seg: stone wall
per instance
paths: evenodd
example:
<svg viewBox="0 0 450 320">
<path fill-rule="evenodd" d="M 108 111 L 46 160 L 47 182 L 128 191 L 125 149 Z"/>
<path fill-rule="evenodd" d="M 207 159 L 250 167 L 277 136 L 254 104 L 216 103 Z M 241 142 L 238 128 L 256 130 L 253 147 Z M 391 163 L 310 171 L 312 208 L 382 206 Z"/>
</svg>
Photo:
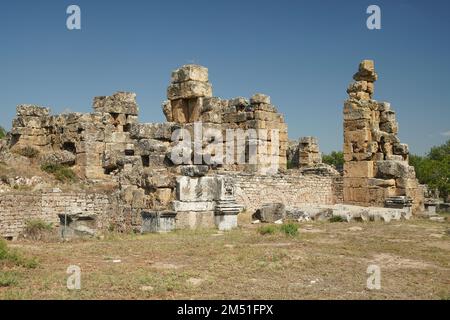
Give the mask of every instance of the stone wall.
<svg viewBox="0 0 450 320">
<path fill-rule="evenodd" d="M 55 226 L 59 226 L 60 220 L 57 214 L 80 214 L 87 213 L 98 216 L 97 223 L 97 228 L 108 228 L 109 213 L 111 206 L 109 196 L 105 194 L 100 194 L 83 192 L 77 193 L 49 192 L 41 193 L 9 193 L 0 195 L 0 237 L 11 239 L 16 239 L 23 231 L 27 221 L 35 219 L 40 219 Z"/>
<path fill-rule="evenodd" d="M 236 198 L 238 203 L 244 205 L 247 211 L 253 212 L 266 203 L 281 202 L 289 206 L 293 206 L 310 203 L 319 204 L 329 204 L 342 203 L 342 177 L 333 175 L 304 175 L 296 170 L 289 170 L 287 174 L 282 174 L 273 176 L 238 173 L 229 173 L 235 179 L 236 185 Z"/>
</svg>

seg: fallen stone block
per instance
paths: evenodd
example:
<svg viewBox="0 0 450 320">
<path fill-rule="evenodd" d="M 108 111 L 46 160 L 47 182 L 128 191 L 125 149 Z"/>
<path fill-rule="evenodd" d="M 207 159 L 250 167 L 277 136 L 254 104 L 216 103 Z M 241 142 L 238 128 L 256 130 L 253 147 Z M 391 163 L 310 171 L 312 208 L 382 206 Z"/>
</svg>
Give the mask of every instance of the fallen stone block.
<svg viewBox="0 0 450 320">
<path fill-rule="evenodd" d="M 265 204 L 253 214 L 252 218 L 255 220 L 259 220 L 262 222 L 272 223 L 278 220 L 283 219 L 286 217 L 286 212 L 284 204 L 280 203 L 275 203 L 271 204 Z"/>
</svg>

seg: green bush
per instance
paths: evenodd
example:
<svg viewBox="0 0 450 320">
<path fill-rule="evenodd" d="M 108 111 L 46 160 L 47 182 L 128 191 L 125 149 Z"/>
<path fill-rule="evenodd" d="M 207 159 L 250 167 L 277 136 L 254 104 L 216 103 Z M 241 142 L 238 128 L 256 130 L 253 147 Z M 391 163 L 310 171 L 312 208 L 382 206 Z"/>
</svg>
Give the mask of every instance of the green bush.
<svg viewBox="0 0 450 320">
<path fill-rule="evenodd" d="M 293 237 L 298 235 L 298 225 L 294 223 L 289 223 L 281 225 L 280 230 L 287 235 Z"/>
<path fill-rule="evenodd" d="M 25 147 L 24 147 L 15 151 L 15 153 L 31 159 L 36 158 L 38 157 L 39 153 L 39 151 L 33 147 L 27 146 Z"/>
<path fill-rule="evenodd" d="M 6 240 L 0 239 L 0 265 L 3 263 L 7 264 L 11 264 L 28 268 L 36 268 L 38 264 L 36 260 L 23 257 L 23 256 L 16 251 L 10 250 L 7 246 Z"/>
<path fill-rule="evenodd" d="M 262 235 L 271 234 L 275 234 L 277 230 L 277 228 L 273 225 L 269 225 L 265 226 L 262 226 L 258 228 L 258 232 Z"/>
<path fill-rule="evenodd" d="M 6 130 L 2 127 L 0 125 L 0 139 L 3 139 L 6 135 Z"/>
<path fill-rule="evenodd" d="M 54 175 L 54 177 L 58 180 L 62 182 L 72 182 L 76 181 L 76 176 L 72 169 L 69 168 L 69 167 L 57 164 L 44 164 L 41 166 L 41 170 Z"/>
<path fill-rule="evenodd" d="M 343 217 L 339 216 L 334 216 L 332 217 L 331 217 L 329 221 L 333 223 L 336 222 L 344 222 L 346 221 Z"/>
<path fill-rule="evenodd" d="M 39 240 L 42 236 L 44 234 L 52 231 L 53 230 L 53 226 L 51 223 L 47 223 L 41 219 L 34 219 L 26 222 L 26 225 L 24 230 L 24 234 L 31 239 L 35 240 Z"/>
</svg>

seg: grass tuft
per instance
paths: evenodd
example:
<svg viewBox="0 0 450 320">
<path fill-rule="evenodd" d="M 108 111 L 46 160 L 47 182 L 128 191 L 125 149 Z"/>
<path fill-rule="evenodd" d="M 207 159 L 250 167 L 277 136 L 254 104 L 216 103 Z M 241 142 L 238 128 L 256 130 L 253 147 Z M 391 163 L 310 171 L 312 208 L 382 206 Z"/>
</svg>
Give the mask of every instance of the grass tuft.
<svg viewBox="0 0 450 320">
<path fill-rule="evenodd" d="M 59 181 L 64 182 L 74 182 L 77 180 L 75 174 L 72 169 L 69 168 L 69 167 L 57 164 L 44 164 L 41 166 L 41 170 L 48 173 L 53 174 L 55 178 Z"/>
<path fill-rule="evenodd" d="M 258 233 L 262 235 L 270 234 L 274 234 L 278 231 L 277 230 L 276 226 L 272 225 L 268 225 L 266 226 L 262 226 L 258 228 Z"/>
<path fill-rule="evenodd" d="M 288 223 L 280 226 L 280 230 L 285 234 L 292 237 L 297 236 L 299 232 L 298 231 L 298 225 L 294 223 Z"/>
<path fill-rule="evenodd" d="M 11 264 L 17 266 L 21 266 L 23 267 L 32 269 L 37 267 L 38 263 L 37 262 L 34 258 L 27 258 L 22 256 L 21 254 L 14 250 L 9 249 L 5 240 L 1 239 L 0 240 L 0 265 L 3 264 Z"/>
<path fill-rule="evenodd" d="M 329 220 L 331 223 L 340 222 L 344 222 L 346 221 L 343 217 L 339 216 L 334 216 L 329 219 Z"/>
</svg>

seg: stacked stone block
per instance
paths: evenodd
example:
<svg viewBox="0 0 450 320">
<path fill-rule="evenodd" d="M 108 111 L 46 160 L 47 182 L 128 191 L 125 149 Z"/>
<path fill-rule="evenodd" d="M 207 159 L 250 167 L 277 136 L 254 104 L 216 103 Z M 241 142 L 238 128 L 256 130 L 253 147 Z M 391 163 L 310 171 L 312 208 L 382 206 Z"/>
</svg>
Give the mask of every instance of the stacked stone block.
<svg viewBox="0 0 450 320">
<path fill-rule="evenodd" d="M 167 120 L 185 125 L 195 122 L 202 122 L 204 131 L 209 128 L 221 130 L 223 143 L 234 141 L 234 163 L 223 164 L 228 170 L 239 170 L 263 173 L 276 173 L 280 169 L 286 169 L 287 133 L 287 128 L 282 115 L 278 113 L 276 107 L 271 104 L 269 96 L 262 94 L 255 94 L 250 100 L 240 97 L 228 100 L 212 97 L 212 90 L 208 80 L 208 69 L 198 65 L 186 65 L 176 70 L 172 73 L 172 82 L 168 89 L 168 101 L 164 102 L 162 108 Z M 236 131 L 234 136 L 227 135 L 227 129 L 240 130 L 247 133 L 252 129 L 256 134 L 249 133 L 245 136 L 241 135 Z M 238 154 L 237 143 L 243 141 L 246 145 L 244 154 Z M 253 157 L 249 151 L 252 146 L 256 146 L 256 153 Z M 188 125 L 184 127 L 190 131 L 193 137 L 192 127 Z M 242 163 L 238 157 L 243 157 L 246 163 Z M 277 134 L 272 134 L 272 130 L 277 130 Z M 223 155 L 227 151 L 224 146 Z"/>
<path fill-rule="evenodd" d="M 33 147 L 37 150 L 43 152 L 51 150 L 51 138 L 49 135 L 51 125 L 50 108 L 41 107 L 34 105 L 19 105 L 17 108 L 17 115 L 12 124 L 10 147 L 13 150 L 18 150 L 25 147 Z"/>
<path fill-rule="evenodd" d="M 396 120 L 395 113 L 391 108 L 389 103 L 372 100 L 372 96 L 374 92 L 374 83 L 378 77 L 372 60 L 363 60 L 360 65 L 358 71 L 353 77 L 355 81 L 349 85 L 348 90 L 349 98 L 344 105 L 344 201 L 350 204 L 361 205 L 384 206 L 385 202 L 389 197 L 402 196 L 407 196 L 414 200 L 413 205 L 413 211 L 420 210 L 423 204 L 422 191 L 415 177 L 414 167 L 409 166 L 408 161 L 409 150 L 407 145 L 400 142 L 397 136 L 398 130 L 398 124 Z"/>
</svg>

